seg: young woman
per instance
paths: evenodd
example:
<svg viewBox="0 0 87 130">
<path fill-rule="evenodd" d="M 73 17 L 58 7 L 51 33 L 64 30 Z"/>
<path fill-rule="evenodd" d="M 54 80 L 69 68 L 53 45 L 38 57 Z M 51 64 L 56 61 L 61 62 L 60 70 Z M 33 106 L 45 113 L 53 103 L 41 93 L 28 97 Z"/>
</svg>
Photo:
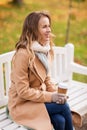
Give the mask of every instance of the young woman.
<svg viewBox="0 0 87 130">
<path fill-rule="evenodd" d="M 52 130 L 52 126 L 53 126 L 55 130 L 73 130 L 73 128 L 71 114 L 70 108 L 66 102 L 67 101 L 67 97 L 63 94 L 61 94 L 57 93 L 55 85 L 53 84 L 49 75 L 49 64 L 53 56 L 53 52 L 52 47 L 53 43 L 52 42 L 51 23 L 51 19 L 49 15 L 45 12 L 32 12 L 26 17 L 24 22 L 23 27 L 22 33 L 19 40 L 16 45 L 16 52 L 13 58 L 12 63 L 11 82 L 11 86 L 9 90 L 9 100 L 8 105 L 9 113 L 12 119 L 16 122 L 25 126 L 29 129 L 30 128 L 37 130 Z"/>
</svg>

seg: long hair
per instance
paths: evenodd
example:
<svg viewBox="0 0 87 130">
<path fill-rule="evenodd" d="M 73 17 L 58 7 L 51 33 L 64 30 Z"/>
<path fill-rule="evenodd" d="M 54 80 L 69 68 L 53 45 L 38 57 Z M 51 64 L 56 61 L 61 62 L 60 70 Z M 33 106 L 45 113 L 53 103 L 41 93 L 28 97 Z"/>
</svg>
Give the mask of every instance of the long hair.
<svg viewBox="0 0 87 130">
<path fill-rule="evenodd" d="M 48 18 L 51 26 L 51 19 L 48 13 L 44 11 L 41 12 L 37 11 L 35 12 L 30 13 L 26 18 L 25 18 L 23 26 L 21 35 L 18 42 L 17 42 L 15 46 L 16 50 L 18 50 L 20 48 L 26 48 L 27 49 L 29 53 L 34 54 L 33 51 L 34 50 L 31 50 L 32 41 L 38 41 L 38 24 L 41 17 L 43 17 L 43 16 Z M 53 45 L 52 39 L 51 37 L 50 44 L 51 50 L 50 51 L 53 56 L 52 44 Z"/>
</svg>

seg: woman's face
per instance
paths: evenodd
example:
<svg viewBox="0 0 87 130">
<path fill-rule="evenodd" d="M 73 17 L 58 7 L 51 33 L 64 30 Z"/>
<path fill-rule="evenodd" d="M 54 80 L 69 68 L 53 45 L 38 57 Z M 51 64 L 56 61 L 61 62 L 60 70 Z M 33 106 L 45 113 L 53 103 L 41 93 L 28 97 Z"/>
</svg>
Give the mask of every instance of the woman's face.
<svg viewBox="0 0 87 130">
<path fill-rule="evenodd" d="M 48 17 L 43 16 L 43 17 L 40 18 L 38 25 L 38 40 L 40 44 L 44 46 L 46 43 L 50 41 L 50 35 L 51 31 L 50 24 Z"/>
</svg>

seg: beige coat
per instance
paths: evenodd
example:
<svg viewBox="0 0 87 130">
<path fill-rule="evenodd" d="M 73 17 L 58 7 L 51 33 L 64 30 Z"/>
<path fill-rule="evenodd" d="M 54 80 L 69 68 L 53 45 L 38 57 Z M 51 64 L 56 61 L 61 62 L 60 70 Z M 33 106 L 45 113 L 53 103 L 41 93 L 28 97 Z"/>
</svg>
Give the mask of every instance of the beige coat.
<svg viewBox="0 0 87 130">
<path fill-rule="evenodd" d="M 14 121 L 18 123 L 28 127 L 33 128 L 36 130 L 52 130 L 52 127 L 50 119 L 48 113 L 44 104 L 44 102 L 51 102 L 51 100 L 52 92 L 55 91 L 55 90 L 52 83 L 51 84 L 49 76 L 46 75 L 46 71 L 43 65 L 36 56 L 32 65 L 31 63 L 29 54 L 26 49 L 19 49 L 19 50 L 14 57 L 12 62 L 13 68 L 12 66 L 11 81 L 11 86 L 9 90 L 9 97 L 8 106 L 10 113 L 11 116 Z"/>
</svg>

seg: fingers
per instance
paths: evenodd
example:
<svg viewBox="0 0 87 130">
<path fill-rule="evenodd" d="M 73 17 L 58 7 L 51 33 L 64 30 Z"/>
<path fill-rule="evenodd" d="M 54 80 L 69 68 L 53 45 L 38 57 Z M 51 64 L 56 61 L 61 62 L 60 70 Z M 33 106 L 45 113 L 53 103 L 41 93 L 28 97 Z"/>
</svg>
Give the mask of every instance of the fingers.
<svg viewBox="0 0 87 130">
<path fill-rule="evenodd" d="M 67 100 L 67 98 L 70 98 L 68 96 L 64 95 L 57 95 L 59 96 L 58 99 L 57 103 L 60 104 L 64 104 Z"/>
<path fill-rule="evenodd" d="M 67 98 L 68 100 L 69 96 L 65 94 L 58 93 L 58 97 L 62 98 L 63 97 Z"/>
<path fill-rule="evenodd" d="M 52 96 L 52 102 L 55 102 L 60 104 L 64 104 L 67 100 L 68 96 L 64 95 L 66 94 L 53 93 Z"/>
<path fill-rule="evenodd" d="M 62 98 L 58 100 L 57 103 L 62 104 L 63 104 L 67 101 L 63 98 Z"/>
</svg>

